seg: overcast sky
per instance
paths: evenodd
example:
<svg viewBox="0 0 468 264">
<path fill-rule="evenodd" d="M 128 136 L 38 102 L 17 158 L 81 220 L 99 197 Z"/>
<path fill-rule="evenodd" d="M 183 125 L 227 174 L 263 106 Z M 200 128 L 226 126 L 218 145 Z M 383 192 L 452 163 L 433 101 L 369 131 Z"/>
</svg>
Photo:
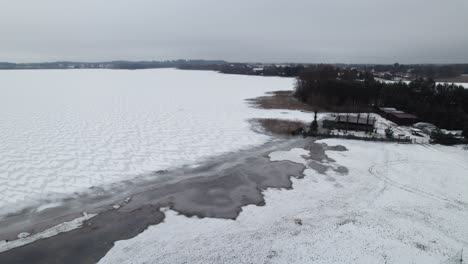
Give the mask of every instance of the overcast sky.
<svg viewBox="0 0 468 264">
<path fill-rule="evenodd" d="M 68 60 L 83 61 L 124 60 L 159 60 L 185 58 L 190 59 L 222 59 L 230 61 L 290 62 L 399 63 L 468 63 L 468 0 L 163 0 L 0 0 L 0 61 L 25 62 Z"/>
</svg>

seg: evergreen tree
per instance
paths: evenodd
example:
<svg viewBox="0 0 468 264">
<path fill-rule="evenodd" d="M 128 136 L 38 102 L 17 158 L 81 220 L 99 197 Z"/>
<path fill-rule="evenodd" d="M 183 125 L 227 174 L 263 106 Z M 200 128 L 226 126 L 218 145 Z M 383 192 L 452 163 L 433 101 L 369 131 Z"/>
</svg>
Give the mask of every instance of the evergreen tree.
<svg viewBox="0 0 468 264">
<path fill-rule="evenodd" d="M 311 124 L 310 129 L 310 130 L 312 134 L 316 134 L 318 131 L 317 113 L 317 111 L 314 111 L 314 119 Z"/>
<path fill-rule="evenodd" d="M 464 126 L 463 131 L 462 133 L 466 140 L 467 139 L 468 141 L 468 116 L 466 116 L 464 122 Z"/>
</svg>

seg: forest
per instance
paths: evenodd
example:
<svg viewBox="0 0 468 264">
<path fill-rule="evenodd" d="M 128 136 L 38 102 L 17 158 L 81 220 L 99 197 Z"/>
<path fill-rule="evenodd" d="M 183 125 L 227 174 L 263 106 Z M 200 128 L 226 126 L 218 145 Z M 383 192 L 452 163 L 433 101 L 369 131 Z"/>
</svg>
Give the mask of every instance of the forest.
<svg viewBox="0 0 468 264">
<path fill-rule="evenodd" d="M 441 128 L 452 130 L 464 130 L 464 135 L 468 136 L 468 89 L 452 84 L 437 84 L 431 78 L 420 78 L 408 83 L 403 82 L 385 83 L 374 80 L 370 72 L 347 69 L 341 69 L 328 65 L 307 66 L 298 76 L 294 96 L 300 100 L 314 106 L 327 109 L 339 109 L 346 112 L 355 112 L 370 111 L 378 107 L 393 107 L 416 115 L 425 122 L 433 123 Z"/>
<path fill-rule="evenodd" d="M 293 77 L 297 77 L 304 68 L 304 66 L 299 64 L 277 65 L 257 65 L 246 63 L 234 63 L 212 64 L 198 65 L 191 63 L 187 63 L 179 66 L 178 69 L 195 70 L 213 70 L 221 73 L 228 74 L 252 75 L 263 76 L 270 76 Z"/>
</svg>

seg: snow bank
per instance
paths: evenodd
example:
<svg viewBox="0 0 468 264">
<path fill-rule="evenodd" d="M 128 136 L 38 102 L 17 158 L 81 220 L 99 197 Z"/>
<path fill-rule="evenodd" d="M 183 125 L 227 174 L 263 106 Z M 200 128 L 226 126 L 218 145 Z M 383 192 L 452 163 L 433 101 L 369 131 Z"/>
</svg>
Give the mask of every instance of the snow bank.
<svg viewBox="0 0 468 264">
<path fill-rule="evenodd" d="M 77 218 L 70 221 L 59 224 L 46 230 L 42 232 L 31 235 L 28 233 L 20 233 L 17 240 L 7 242 L 5 241 L 0 241 L 0 253 L 8 250 L 26 245 L 41 239 L 45 239 L 63 233 L 82 227 L 83 223 L 88 220 L 96 216 L 98 214 L 90 214 L 84 213 L 82 217 Z"/>
<path fill-rule="evenodd" d="M 80 70 L 0 71 L 0 153 L 0 215 L 12 210 L 18 210 L 41 199 L 52 201 L 56 198 L 91 187 L 129 179 L 145 173 L 197 162 L 208 157 L 265 143 L 270 137 L 251 131 L 247 118 L 277 118 L 307 120 L 314 118 L 305 113 L 283 110 L 274 111 L 250 108 L 244 100 L 262 95 L 270 91 L 292 89 L 295 81 L 290 78 L 261 77 L 219 74 L 207 71 L 183 71 L 172 69 L 130 71 L 121 70 Z"/>
<path fill-rule="evenodd" d="M 347 166 L 350 174 L 344 175 L 329 170 L 325 176 L 307 168 L 304 179 L 292 179 L 294 190 L 270 190 L 264 191 L 266 205 L 262 207 L 251 205 L 244 207 L 237 220 L 206 219 L 188 218 L 167 210 L 164 223 L 150 227 L 133 239 L 118 242 L 99 263 L 312 263 L 439 263 L 452 257 L 463 248 L 467 249 L 468 226 L 465 221 L 468 217 L 468 177 L 466 176 L 468 157 L 463 149 L 437 146 L 387 144 L 347 140 L 322 140 L 329 145 L 343 145 L 349 150 L 343 152 L 327 151 L 327 155 L 336 161 L 333 165 Z M 276 160 L 284 159 L 306 164 L 304 158 L 305 150 L 295 149 L 288 152 L 273 152 L 270 158 Z"/>
</svg>

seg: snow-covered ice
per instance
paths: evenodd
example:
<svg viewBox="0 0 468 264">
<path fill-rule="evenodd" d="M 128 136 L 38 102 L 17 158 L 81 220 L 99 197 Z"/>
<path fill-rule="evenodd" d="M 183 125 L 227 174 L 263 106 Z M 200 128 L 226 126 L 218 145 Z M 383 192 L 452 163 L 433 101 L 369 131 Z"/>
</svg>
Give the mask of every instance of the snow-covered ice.
<svg viewBox="0 0 468 264">
<path fill-rule="evenodd" d="M 131 71 L 121 70 L 80 70 L 0 71 L 0 215 L 46 198 L 53 203 L 55 198 L 91 187 L 128 179 L 150 172 L 198 162 L 208 157 L 264 143 L 269 140 L 268 136 L 253 132 L 247 119 L 254 118 L 283 118 L 312 120 L 310 115 L 296 111 L 279 110 L 275 111 L 252 108 L 243 100 L 263 95 L 268 91 L 293 89 L 294 80 L 290 78 L 227 75 L 206 71 L 184 71 L 172 69 Z"/>
<path fill-rule="evenodd" d="M 99 263 L 318 263 L 440 263 L 458 254 L 463 248 L 468 250 L 468 175 L 468 154 L 460 147 L 452 147 L 368 142 L 349 140 L 328 139 L 320 141 L 330 146 L 343 144 L 349 151 L 326 151 L 327 155 L 335 161 L 322 161 L 334 166 L 345 166 L 350 170 L 347 175 L 330 170 L 324 175 L 309 169 L 304 170 L 305 178 L 301 179 L 292 178 L 293 190 L 268 189 L 264 192 L 266 205 L 261 207 L 251 205 L 244 207 L 237 220 L 187 218 L 167 209 L 165 222 L 151 227 L 131 240 L 118 241 Z M 274 160 L 289 160 L 307 165 L 306 150 L 296 148 L 290 151 L 272 152 L 269 157 Z"/>
<path fill-rule="evenodd" d="M 52 199 L 91 187 L 129 179 L 153 171 L 189 164 L 196 164 L 209 157 L 264 143 L 271 137 L 251 131 L 248 118 L 284 118 L 310 121 L 314 116 L 297 111 L 256 109 L 248 106 L 244 99 L 262 96 L 266 92 L 293 88 L 294 80 L 286 78 L 225 75 L 213 72 L 161 69 L 132 71 L 100 70 L 0 71 L 0 214 L 37 202 L 37 211 L 59 206 L 59 202 Z M 293 190 L 268 189 L 264 191 L 266 206 L 245 206 L 236 220 L 187 218 L 167 209 L 165 221 L 148 229 L 132 239 L 117 242 L 100 263 L 351 263 L 439 263 L 468 248 L 468 156 L 463 148 L 425 145 L 405 145 L 332 139 L 320 141 L 329 145 L 344 145 L 349 151 L 327 151 L 327 155 L 334 160 L 320 160 L 328 168 L 347 167 L 349 174 L 330 169 L 323 175 L 310 168 L 305 169 L 303 179 L 292 178 Z M 33 235 L 22 234 L 20 239 L 10 242 L 0 242 L 0 252 L 80 227 L 85 220 L 95 215 L 87 215 Z M 310 166 L 307 149 L 295 149 L 270 153 L 269 158 L 273 161 L 288 160 Z M 380 122 L 380 130 L 390 124 Z"/>
</svg>

